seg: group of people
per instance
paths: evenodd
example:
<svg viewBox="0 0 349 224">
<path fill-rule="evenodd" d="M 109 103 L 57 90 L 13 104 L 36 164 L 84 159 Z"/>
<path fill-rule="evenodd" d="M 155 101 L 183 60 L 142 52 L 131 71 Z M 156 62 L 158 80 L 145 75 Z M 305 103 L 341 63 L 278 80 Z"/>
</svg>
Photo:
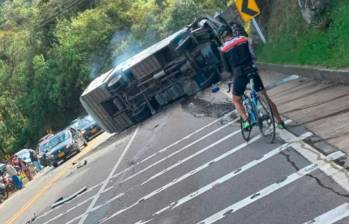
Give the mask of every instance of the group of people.
<svg viewBox="0 0 349 224">
<path fill-rule="evenodd" d="M 26 162 L 22 159 L 16 155 L 12 156 L 12 157 L 11 161 L 6 161 L 5 164 L 4 170 L 2 174 L 2 175 L 6 175 L 7 174 L 11 180 L 17 190 L 22 189 L 24 185 L 23 182 L 23 178 L 25 178 L 29 181 L 31 181 L 32 180 L 35 173 L 41 171 L 42 167 L 36 154 L 35 151 L 30 151 L 30 158 L 36 170 L 32 169 L 31 170 L 31 165 Z"/>
</svg>

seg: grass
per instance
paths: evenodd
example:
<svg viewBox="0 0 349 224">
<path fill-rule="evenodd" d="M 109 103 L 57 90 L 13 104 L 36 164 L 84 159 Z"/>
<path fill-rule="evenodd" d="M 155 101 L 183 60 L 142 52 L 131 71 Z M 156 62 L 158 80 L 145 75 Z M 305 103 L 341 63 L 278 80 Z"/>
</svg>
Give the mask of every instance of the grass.
<svg viewBox="0 0 349 224">
<path fill-rule="evenodd" d="M 297 4 L 296 0 L 284 0 L 283 3 L 276 3 L 275 7 L 273 6 L 266 26 L 268 37 L 268 43 L 258 48 L 257 53 L 258 57 L 261 62 L 285 64 L 316 65 L 333 68 L 349 68 L 349 1 L 345 0 L 332 0 L 328 9 L 321 19 L 323 21 L 330 21 L 329 26 L 315 26 L 307 25 L 303 19 Z"/>
</svg>

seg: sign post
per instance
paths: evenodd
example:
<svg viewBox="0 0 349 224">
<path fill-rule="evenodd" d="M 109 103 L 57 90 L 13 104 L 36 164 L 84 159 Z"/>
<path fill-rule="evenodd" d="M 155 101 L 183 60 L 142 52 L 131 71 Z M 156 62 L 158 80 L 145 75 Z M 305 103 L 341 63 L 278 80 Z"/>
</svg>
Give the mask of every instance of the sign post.
<svg viewBox="0 0 349 224">
<path fill-rule="evenodd" d="M 264 44 L 266 43 L 266 39 L 257 22 L 254 17 L 252 20 L 252 22 L 258 33 L 260 37 Z"/>
<path fill-rule="evenodd" d="M 235 0 L 236 7 L 240 14 L 243 21 L 246 22 L 250 22 L 252 19 L 252 22 L 258 33 L 263 43 L 266 43 L 266 39 L 259 26 L 256 20 L 255 19 L 256 16 L 260 15 L 260 10 L 255 0 Z"/>
</svg>

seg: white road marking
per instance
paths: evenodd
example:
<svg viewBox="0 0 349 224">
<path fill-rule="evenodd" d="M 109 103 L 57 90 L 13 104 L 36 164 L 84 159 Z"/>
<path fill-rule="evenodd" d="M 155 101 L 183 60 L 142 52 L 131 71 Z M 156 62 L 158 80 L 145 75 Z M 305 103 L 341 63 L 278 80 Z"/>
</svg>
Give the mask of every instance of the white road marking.
<svg viewBox="0 0 349 224">
<path fill-rule="evenodd" d="M 77 204 L 71 208 L 69 209 L 65 212 L 62 214 L 66 214 L 68 213 L 72 210 L 83 205 L 84 204 L 95 197 L 97 196 L 95 195 L 90 197 L 89 197 L 83 201 Z M 40 219 L 48 215 L 62 207 L 63 205 L 59 205 L 61 206 L 58 206 L 53 209 L 51 209 L 41 215 L 37 216 L 36 220 Z M 102 185 L 103 183 L 103 182 L 93 186 L 82 194 L 78 196 L 80 197 L 88 192 L 89 192 L 96 188 L 97 187 Z M 103 191 L 102 193 L 105 193 L 113 189 L 114 187 L 115 186 L 111 186 Z M 65 205 L 73 203 L 75 199 L 72 199 L 74 200 L 68 202 L 64 204 Z M 49 223 L 48 221 L 44 223 L 46 224 Z"/>
<path fill-rule="evenodd" d="M 122 160 L 125 156 L 130 147 L 134 140 L 138 132 L 139 128 L 140 127 L 137 127 L 133 134 L 131 138 L 117 162 L 110 173 L 109 174 L 107 178 L 104 182 L 102 186 L 99 190 L 97 194 L 94 198 L 89 206 L 81 218 L 79 222 L 79 224 L 83 224 L 85 221 L 90 211 L 92 210 L 96 203 L 99 198 L 100 194 L 104 191 L 113 175 L 120 164 Z"/>
<path fill-rule="evenodd" d="M 151 219 L 144 221 L 140 221 L 134 224 L 146 224 L 152 221 L 152 219 Z"/>
<path fill-rule="evenodd" d="M 198 133 L 207 128 L 218 122 L 225 117 L 230 115 L 235 112 L 235 110 L 210 123 L 191 133 L 171 144 L 162 149 L 158 152 L 151 155 L 136 164 L 137 165 L 143 163 L 159 154 L 168 150 L 174 146 Z M 214 134 L 232 124 L 238 120 L 239 119 L 234 119 L 236 120 L 231 121 L 215 130 L 196 140 L 181 148 L 182 151 L 188 148 L 206 138 Z M 37 219 L 41 218 L 48 215 L 61 206 L 57 206 L 56 208 L 52 209 L 45 213 L 37 217 Z M 112 178 L 114 178 L 126 172 L 135 167 L 129 167 L 118 173 L 113 175 Z M 86 193 L 90 191 L 99 186 L 103 185 L 105 181 L 102 182 L 91 187 L 84 193 Z M 113 197 L 112 199 L 108 200 L 108 203 L 113 202 L 111 201 L 115 200 L 121 196 L 117 195 L 117 197 Z M 112 189 L 114 187 L 112 186 L 103 191 L 102 193 L 104 193 Z M 84 202 L 90 200 L 96 196 L 92 196 L 92 197 L 86 199 Z M 131 176 L 128 178 L 136 176 L 140 174 L 135 173 L 134 176 Z M 147 170 L 154 166 L 154 163 L 150 168 L 146 167 Z M 124 179 L 123 182 L 127 181 L 129 179 Z M 170 154 L 167 158 L 171 158 Z M 99 208 L 103 206 L 99 205 L 98 208 Z M 178 153 L 176 153 L 171 156 L 173 156 Z M 97 209 L 93 209 L 90 211 L 92 211 Z M 66 204 L 71 203 L 70 201 Z M 145 172 L 146 170 L 142 171 Z M 78 204 L 82 205 L 81 203 Z"/>
<path fill-rule="evenodd" d="M 83 205 L 88 202 L 88 201 L 93 200 L 94 197 L 89 197 L 91 198 L 88 198 L 72 207 L 70 209 L 66 210 L 67 211 L 62 214 L 66 214 L 75 209 Z"/>
<path fill-rule="evenodd" d="M 72 219 L 66 223 L 64 224 L 69 224 L 73 223 L 81 218 L 84 214 L 83 214 L 81 215 L 80 215 Z"/>
<path fill-rule="evenodd" d="M 239 119 L 236 119 L 232 121 L 221 127 L 220 127 L 200 138 L 181 148 L 159 160 L 155 162 L 141 170 L 137 172 L 123 180 L 122 183 L 123 183 L 145 172 L 153 167 L 174 156 L 185 150 L 186 150 L 197 143 L 210 136 L 227 127 L 231 125 Z M 226 136 L 225 138 L 227 138 Z"/>
<path fill-rule="evenodd" d="M 143 185 L 151 181 L 164 174 L 177 167 L 191 159 L 207 151 L 217 145 L 234 136 L 242 132 L 239 130 L 238 130 L 234 132 L 221 139 L 202 149 L 181 160 L 180 160 L 172 165 L 161 171 L 152 176 L 142 183 L 140 184 Z M 244 142 L 242 145 L 246 145 Z M 261 137 L 260 135 L 259 138 Z"/>
<path fill-rule="evenodd" d="M 336 207 L 336 208 L 325 213 L 303 224 L 333 224 L 349 216 L 349 203 L 345 203 L 340 206 Z"/>
<path fill-rule="evenodd" d="M 53 221 L 54 221 L 59 218 L 62 217 L 73 210 L 81 206 L 89 201 L 93 199 L 93 197 L 92 197 L 90 198 L 89 198 L 79 203 L 71 208 L 67 210 L 63 213 L 61 213 L 54 217 L 50 219 L 43 223 L 43 224 L 47 224 Z M 82 215 L 78 216 L 81 217 L 82 217 Z M 37 219 L 36 220 L 37 222 Z"/>
<path fill-rule="evenodd" d="M 348 193 L 349 191 L 349 174 L 347 170 L 331 161 L 332 158 L 327 158 L 320 152 L 313 147 L 303 142 L 295 146 L 296 152 L 297 151 L 310 162 L 318 162 L 321 160 L 325 160 L 330 163 L 332 164 L 332 169 L 327 169 L 325 174 L 333 178 L 335 182 L 345 189 Z M 280 136 L 282 139 L 287 141 L 287 139 L 296 137 L 293 134 L 286 130 L 280 130 Z M 224 94 L 230 98 L 231 96 L 224 91 L 223 92 Z M 338 157 L 338 154 L 334 155 Z"/>
<path fill-rule="evenodd" d="M 223 116 L 204 126 L 185 136 L 178 140 L 167 146 L 155 153 L 154 153 L 151 155 L 136 163 L 138 164 L 135 165 L 139 165 L 147 161 L 161 153 L 162 153 L 168 150 L 178 144 L 190 138 L 196 134 L 197 134 L 207 128 L 222 120 L 223 118 L 228 116 L 236 112 L 235 110 L 233 111 L 228 113 Z M 114 178 L 132 169 L 133 169 L 133 167 L 129 167 L 125 169 L 115 174 L 114 174 L 113 178 Z"/>
<path fill-rule="evenodd" d="M 60 205 L 56 207 L 47 211 L 40 215 L 36 217 L 36 221 L 37 220 L 46 216 L 57 210 L 63 206 L 63 205 Z M 101 183 L 97 184 L 89 188 L 82 194 L 77 197 L 78 198 L 91 191 L 97 187 L 102 185 L 104 183 Z M 64 205 L 70 204 L 76 199 L 76 198 L 71 201 L 64 203 Z M 87 198 L 90 199 L 94 197 L 94 196 Z"/>
<path fill-rule="evenodd" d="M 174 201 L 175 205 L 171 208 L 176 208 L 182 205 L 192 199 L 208 191 L 219 184 L 221 184 L 235 177 L 236 176 L 241 174 L 252 168 L 253 168 L 258 165 L 270 158 L 276 155 L 290 147 L 292 147 L 292 143 L 286 143 L 281 146 L 280 146 L 264 155 L 260 159 L 252 161 L 238 169 L 222 177 L 203 187 L 195 192 L 192 193 L 175 202 Z M 300 137 L 300 139 L 303 139 L 308 137 L 311 136 L 311 133 L 306 133 L 306 134 Z"/>
<path fill-rule="evenodd" d="M 281 182 L 275 183 L 253 194 L 252 194 L 244 199 L 231 205 L 216 213 L 203 220 L 198 222 L 197 224 L 211 224 L 216 222 L 224 218 L 229 215 L 234 213 L 243 208 L 269 195 L 298 180 L 308 174 L 318 169 L 319 167 L 318 165 L 312 164 L 302 169 L 301 170 L 290 175 L 284 180 Z"/>
<path fill-rule="evenodd" d="M 125 193 L 121 193 L 115 196 L 103 203 L 95 207 L 91 210 L 91 212 L 97 210 L 102 207 L 108 204 L 109 204 L 115 200 L 116 200 L 120 198 L 125 195 Z"/>
<path fill-rule="evenodd" d="M 143 185 L 166 173 L 176 167 L 193 158 L 206 151 L 214 146 L 218 143 L 221 143 L 219 142 L 215 142 L 209 146 L 195 153 L 184 159 L 179 161 L 171 166 L 156 174 L 149 178 L 144 182 L 140 185 Z M 241 130 L 239 129 L 231 134 L 231 135 L 235 135 L 241 132 Z M 224 140 L 223 141 L 226 139 L 224 138 L 218 141 Z M 288 123 L 291 121 L 287 121 L 284 123 Z M 230 136 L 225 136 L 228 137 Z M 260 135 L 259 137 L 261 137 Z"/>
<path fill-rule="evenodd" d="M 136 202 L 127 207 L 116 212 L 107 218 L 103 219 L 98 223 L 102 223 L 107 221 L 132 208 L 156 195 L 165 190 L 184 180 L 201 171 L 210 166 L 212 165 L 210 164 L 216 163 L 233 154 L 237 152 L 248 145 L 251 144 L 256 141 L 262 137 L 263 136 L 259 135 L 250 140 L 249 142 L 245 142 L 239 145 L 223 154 L 216 158 L 200 166 L 195 169 L 188 172 L 182 176 L 174 179 L 170 182 L 167 184 L 157 189 L 152 192 L 141 198 Z M 239 132 L 235 132 L 227 136 L 229 136 L 237 133 Z M 207 147 L 204 149 L 206 150 L 209 148 Z"/>
<path fill-rule="evenodd" d="M 289 142 L 282 145 L 269 152 L 259 159 L 258 160 L 254 160 L 235 170 L 229 173 L 224 176 L 219 178 L 203 187 L 194 192 L 191 193 L 176 201 L 171 202 L 169 205 L 158 211 L 151 216 L 154 217 L 170 209 L 172 210 L 180 206 L 201 195 L 211 190 L 216 186 L 220 185 L 227 181 L 232 179 L 237 176 L 247 171 L 248 170 L 253 168 L 260 164 L 266 160 L 276 155 L 290 147 L 292 147 L 294 143 L 293 142 Z M 295 141 L 300 141 L 311 136 L 313 134 L 309 132 L 307 132 L 301 136 Z M 215 159 L 214 161 L 211 162 L 215 162 Z M 210 161 L 209 164 L 211 163 Z"/>
<path fill-rule="evenodd" d="M 47 224 L 67 214 L 73 210 L 83 205 L 87 202 L 95 198 L 97 195 L 94 196 L 89 198 L 81 202 L 69 209 L 55 217 L 49 220 L 42 224 Z M 125 194 L 122 193 L 115 196 L 104 203 L 93 208 L 92 208 L 90 212 L 92 212 L 99 209 L 100 208 L 121 197 Z M 67 224 L 75 221 L 81 218 L 84 214 L 82 214 L 76 217 L 72 220 L 70 220 Z"/>
<path fill-rule="evenodd" d="M 336 163 L 332 161 L 333 158 L 337 158 L 337 156 L 333 156 L 333 154 L 332 154 L 327 157 L 313 147 L 308 144 L 304 142 L 299 142 L 294 145 L 294 149 L 309 161 L 315 164 L 319 164 L 324 162 L 330 164 L 331 164 L 331 168 L 329 169 L 322 170 L 326 175 L 330 177 L 338 184 L 347 191 L 349 192 L 349 174 L 347 170 L 345 168 L 338 165 Z M 295 137 L 296 136 L 286 130 L 280 130 L 280 137 L 285 140 L 290 139 L 294 139 Z"/>
<path fill-rule="evenodd" d="M 63 216 L 63 214 L 61 213 L 56 216 L 50 219 L 44 223 L 42 224 L 46 224 L 56 220 L 57 219 Z"/>
</svg>

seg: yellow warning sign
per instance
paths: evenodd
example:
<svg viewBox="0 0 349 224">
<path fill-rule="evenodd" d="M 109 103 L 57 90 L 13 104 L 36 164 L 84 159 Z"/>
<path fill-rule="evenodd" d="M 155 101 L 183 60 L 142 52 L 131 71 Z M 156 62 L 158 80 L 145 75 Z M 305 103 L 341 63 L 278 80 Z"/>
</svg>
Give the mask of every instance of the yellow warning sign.
<svg viewBox="0 0 349 224">
<path fill-rule="evenodd" d="M 243 21 L 247 22 L 251 20 L 260 14 L 260 10 L 255 0 L 236 0 L 235 3 L 238 10 L 240 14 Z"/>
</svg>

